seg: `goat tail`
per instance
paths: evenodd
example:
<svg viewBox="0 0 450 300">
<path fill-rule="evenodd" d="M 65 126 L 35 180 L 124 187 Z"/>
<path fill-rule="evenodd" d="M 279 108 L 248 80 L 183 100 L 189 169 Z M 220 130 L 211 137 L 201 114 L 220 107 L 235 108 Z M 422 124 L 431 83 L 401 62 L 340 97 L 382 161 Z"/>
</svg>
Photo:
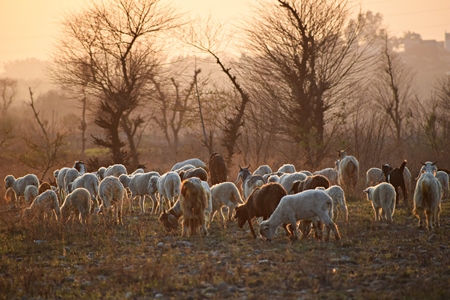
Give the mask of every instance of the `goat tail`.
<svg viewBox="0 0 450 300">
<path fill-rule="evenodd" d="M 407 162 L 406 158 L 401 165 L 400 168 L 399 168 L 402 173 L 403 173 L 405 167 Z"/>
</svg>

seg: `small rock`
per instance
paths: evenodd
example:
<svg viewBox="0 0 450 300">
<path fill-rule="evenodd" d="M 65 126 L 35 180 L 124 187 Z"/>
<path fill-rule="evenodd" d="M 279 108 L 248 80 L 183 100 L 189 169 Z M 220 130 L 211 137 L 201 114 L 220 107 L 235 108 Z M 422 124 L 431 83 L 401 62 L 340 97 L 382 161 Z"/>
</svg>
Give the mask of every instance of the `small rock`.
<svg viewBox="0 0 450 300">
<path fill-rule="evenodd" d="M 157 245 L 158 248 L 160 248 L 164 247 L 164 243 L 163 242 L 159 242 Z"/>
</svg>

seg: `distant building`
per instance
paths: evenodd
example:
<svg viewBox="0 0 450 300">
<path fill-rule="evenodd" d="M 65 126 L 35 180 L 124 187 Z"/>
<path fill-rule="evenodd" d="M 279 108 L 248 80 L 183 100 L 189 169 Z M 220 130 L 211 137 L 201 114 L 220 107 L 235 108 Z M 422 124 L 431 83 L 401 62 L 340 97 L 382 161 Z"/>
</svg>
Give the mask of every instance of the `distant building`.
<svg viewBox="0 0 450 300">
<path fill-rule="evenodd" d="M 445 39 L 444 44 L 445 42 L 445 48 L 447 52 L 450 52 L 450 33 L 447 33 L 446 31 L 445 35 Z"/>
</svg>

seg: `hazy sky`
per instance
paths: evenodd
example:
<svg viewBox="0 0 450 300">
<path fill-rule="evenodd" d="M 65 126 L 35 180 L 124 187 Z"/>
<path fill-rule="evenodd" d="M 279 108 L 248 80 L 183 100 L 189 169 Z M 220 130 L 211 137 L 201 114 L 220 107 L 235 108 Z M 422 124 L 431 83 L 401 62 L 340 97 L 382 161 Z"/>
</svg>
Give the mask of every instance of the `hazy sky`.
<svg viewBox="0 0 450 300">
<path fill-rule="evenodd" d="M 57 34 L 57 25 L 62 13 L 69 10 L 79 10 L 87 0 L 0 0 L 0 70 L 5 62 L 30 58 L 47 59 L 52 48 L 52 44 Z M 435 39 L 443 42 L 445 30 L 450 31 L 450 0 L 360 0 L 362 11 L 368 10 L 381 13 L 384 17 L 384 23 L 393 35 L 399 35 L 408 30 L 421 34 L 423 39 Z M 181 9 L 196 15 L 205 15 L 209 13 L 223 21 L 231 21 L 250 12 L 249 4 L 256 2 L 251 0 L 172 0 Z"/>
</svg>

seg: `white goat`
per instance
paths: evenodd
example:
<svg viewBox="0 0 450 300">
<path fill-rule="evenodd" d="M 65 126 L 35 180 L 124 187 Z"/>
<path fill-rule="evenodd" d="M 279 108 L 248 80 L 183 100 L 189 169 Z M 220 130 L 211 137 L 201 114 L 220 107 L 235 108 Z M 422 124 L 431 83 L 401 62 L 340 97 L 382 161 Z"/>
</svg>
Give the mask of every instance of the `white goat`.
<svg viewBox="0 0 450 300">
<path fill-rule="evenodd" d="M 223 205 L 228 207 L 228 213 L 227 222 L 231 221 L 234 210 L 238 205 L 244 203 L 236 186 L 233 182 L 222 182 L 211 187 L 212 206 L 213 206 L 210 222 L 212 221 L 217 211 L 218 212 L 222 223 L 225 228 L 226 222 L 223 213 L 222 209 Z"/>
<path fill-rule="evenodd" d="M 316 189 L 320 190 L 324 190 L 333 200 L 333 217 L 332 219 L 335 223 L 337 219 L 339 214 L 342 214 L 345 222 L 348 222 L 348 208 L 346 202 L 345 194 L 343 189 L 339 186 L 337 185 L 333 185 L 326 189 L 322 187 L 317 187 Z"/>
<path fill-rule="evenodd" d="M 326 177 L 327 177 L 330 182 L 331 185 L 336 185 L 338 182 L 338 173 L 336 169 L 334 168 L 327 168 L 317 171 L 314 172 L 313 175 L 322 175 Z"/>
<path fill-rule="evenodd" d="M 264 177 L 264 175 L 273 173 L 272 172 L 272 169 L 267 165 L 261 165 L 254 171 L 252 175 L 259 175 Z"/>
<path fill-rule="evenodd" d="M 359 177 L 359 163 L 355 157 L 347 155 L 345 151 L 348 149 L 339 151 L 340 158 L 337 165 L 338 177 L 338 184 L 345 190 L 347 195 L 350 191 L 354 191 Z"/>
<path fill-rule="evenodd" d="M 159 176 L 159 172 L 149 172 L 145 173 L 138 173 L 134 175 L 130 175 L 122 174 L 119 177 L 120 182 L 122 183 L 125 188 L 129 188 L 131 195 L 130 200 L 129 198 L 130 204 L 130 211 L 134 211 L 133 210 L 132 202 L 135 197 L 139 197 L 139 203 L 140 211 L 143 215 L 145 212 L 145 204 L 144 200 L 146 195 L 149 195 L 148 189 L 148 185 L 152 176 Z M 155 207 L 155 205 L 152 206 Z"/>
<path fill-rule="evenodd" d="M 297 221 L 304 220 L 312 220 L 315 226 L 316 234 L 320 239 L 322 236 L 322 231 L 318 221 L 322 221 L 333 233 L 337 241 L 341 238 L 336 225 L 331 219 L 333 206 L 333 200 L 326 192 L 319 190 L 308 190 L 292 195 L 287 195 L 283 197 L 277 207 L 268 220 L 260 222 L 260 235 L 270 241 L 274 235 L 277 227 L 282 224 L 290 224 L 294 240 L 298 238 L 297 229 Z M 326 234 L 326 241 L 330 237 Z"/>
<path fill-rule="evenodd" d="M 39 185 L 39 180 L 36 175 L 32 174 L 27 174 L 26 176 L 20 177 L 16 179 L 13 175 L 7 175 L 4 180 L 5 182 L 5 189 L 12 187 L 16 195 L 17 199 L 16 207 L 17 206 L 18 206 L 19 199 L 24 197 L 24 193 L 27 186 L 30 185 L 36 186 L 38 189 Z"/>
<path fill-rule="evenodd" d="M 171 169 L 170 171 L 174 171 L 179 169 L 186 165 L 191 165 L 195 167 L 200 167 L 206 169 L 206 164 L 201 160 L 197 158 L 193 158 L 180 162 L 176 163 Z"/>
<path fill-rule="evenodd" d="M 84 188 L 88 190 L 90 194 L 91 200 L 93 204 L 94 209 L 98 209 L 99 205 L 97 200 L 99 184 L 99 180 L 95 173 L 85 173 L 84 174 L 76 178 L 69 186 L 69 192 L 71 192 L 76 189 L 79 188 Z"/>
<path fill-rule="evenodd" d="M 438 179 L 441 185 L 442 189 L 442 200 L 447 200 L 449 197 L 449 175 L 444 171 L 437 171 L 436 174 L 436 179 Z"/>
<path fill-rule="evenodd" d="M 302 181 L 306 179 L 307 175 L 301 172 L 295 172 L 291 173 L 286 173 L 281 176 L 278 182 L 282 185 L 289 195 L 290 194 L 293 192 L 292 189 L 293 183 L 296 181 Z"/>
<path fill-rule="evenodd" d="M 37 196 L 29 207 L 25 208 L 23 212 L 23 217 L 30 221 L 36 214 L 40 220 L 43 220 L 45 217 L 50 218 L 51 214 L 54 214 L 58 221 L 61 217 L 60 207 L 59 205 L 58 198 L 56 194 L 53 190 L 48 190 L 43 193 Z"/>
<path fill-rule="evenodd" d="M 76 168 L 68 168 L 65 173 L 64 180 L 63 197 L 60 202 L 62 202 L 65 198 L 65 197 L 69 192 L 69 185 L 77 178 L 81 175 Z"/>
<path fill-rule="evenodd" d="M 433 229 L 433 226 L 439 227 L 439 216 L 441 208 L 442 188 L 440 182 L 435 176 L 437 172 L 437 168 L 434 163 L 427 161 L 429 162 L 424 163 L 420 171 L 420 177 L 417 182 L 414 197 L 414 206 L 413 213 L 419 217 L 419 228 L 423 227 L 424 219 L 426 216 L 426 224 L 428 229 Z"/>
<path fill-rule="evenodd" d="M 374 211 L 375 221 L 379 221 L 383 219 L 387 220 L 388 222 L 392 223 L 395 210 L 396 199 L 396 195 L 395 188 L 391 184 L 386 182 L 383 182 L 378 185 L 366 188 L 363 192 L 367 194 L 367 199 L 372 202 L 373 209 Z"/>
<path fill-rule="evenodd" d="M 366 173 L 366 183 L 365 187 L 374 186 L 378 184 L 382 179 L 383 181 L 383 173 L 381 169 L 380 168 L 372 167 L 374 168 L 370 168 Z"/>
<path fill-rule="evenodd" d="M 181 179 L 177 172 L 169 171 L 160 176 L 157 181 L 157 187 L 159 195 L 159 205 L 161 209 L 163 209 L 165 200 L 166 201 L 169 208 L 176 200 L 180 193 Z"/>
<path fill-rule="evenodd" d="M 60 209 L 61 211 L 61 216 L 62 222 L 66 222 L 71 216 L 79 219 L 82 225 L 87 225 L 88 220 L 91 208 L 91 194 L 86 188 L 80 187 L 75 189 L 70 193 L 66 197 Z"/>
<path fill-rule="evenodd" d="M 97 173 L 99 177 L 100 180 L 103 180 L 105 177 L 110 176 L 118 177 L 122 174 L 127 174 L 127 170 L 125 166 L 122 164 L 116 164 L 108 166 L 108 168 L 102 167 L 98 169 Z"/>
<path fill-rule="evenodd" d="M 125 195 L 125 189 L 117 177 L 111 175 L 106 177 L 100 182 L 99 189 L 98 197 L 100 201 L 101 205 L 99 211 L 104 211 L 107 215 L 108 213 L 112 214 L 112 207 L 114 207 L 114 220 L 119 224 L 123 225 L 122 216 L 123 199 Z"/>
<path fill-rule="evenodd" d="M 37 187 L 33 185 L 27 185 L 24 192 L 24 198 L 26 205 L 30 205 L 32 203 L 39 193 Z"/>
<path fill-rule="evenodd" d="M 296 172 L 295 166 L 292 164 L 285 164 L 283 165 L 279 168 L 277 172 L 286 173 L 292 173 Z"/>
</svg>

